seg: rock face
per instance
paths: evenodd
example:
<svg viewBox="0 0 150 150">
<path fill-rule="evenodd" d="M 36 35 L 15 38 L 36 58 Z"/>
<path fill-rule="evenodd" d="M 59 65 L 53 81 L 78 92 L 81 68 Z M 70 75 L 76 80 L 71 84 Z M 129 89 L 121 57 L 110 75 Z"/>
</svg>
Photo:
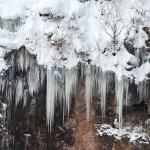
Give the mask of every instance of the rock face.
<svg viewBox="0 0 150 150">
<path fill-rule="evenodd" d="M 56 0 L 58 1 L 48 0 L 39 1 L 31 0 L 13 0 L 0 0 L 0 102 L 0 149 L 80 149 L 94 150 L 101 149 L 125 149 L 125 145 L 128 145 L 127 149 L 146 149 L 144 144 L 137 144 L 137 148 L 129 142 L 126 138 L 121 144 L 112 137 L 95 137 L 96 129 L 93 124 L 108 123 L 112 125 L 116 130 L 125 126 L 142 125 L 144 131 L 149 133 L 146 120 L 150 114 L 150 32 L 149 9 L 150 1 L 134 0 L 130 1 L 122 0 L 71 0 Z"/>
<path fill-rule="evenodd" d="M 76 91 L 71 94 L 70 101 L 69 116 L 68 114 L 67 107 L 62 107 L 62 105 L 55 105 L 54 112 L 54 123 L 50 134 L 46 125 L 46 71 L 43 67 L 36 64 L 35 57 L 29 54 L 23 46 L 20 50 L 12 52 L 5 58 L 11 65 L 7 71 L 1 79 L 1 102 L 7 104 L 7 116 L 0 119 L 1 126 L 5 124 L 5 128 L 1 128 L 0 135 L 1 149 L 9 148 L 16 149 L 24 149 L 25 147 L 28 149 L 67 149 L 84 149 L 88 150 L 111 149 L 125 149 L 125 145 L 128 144 L 128 149 L 133 149 L 135 146 L 129 143 L 128 139 L 123 140 L 123 142 L 115 141 L 114 137 L 100 137 L 96 136 L 96 129 L 94 124 L 105 123 L 113 124 L 115 118 L 118 118 L 119 113 L 116 113 L 116 108 L 117 104 L 116 97 L 115 82 L 117 82 L 118 88 L 122 88 L 119 82 L 115 80 L 114 72 L 101 73 L 94 67 L 90 67 L 87 71 L 85 65 L 78 66 L 77 73 L 78 80 L 76 84 Z M 124 78 L 124 81 L 123 87 L 125 87 L 126 92 L 122 92 L 128 97 L 127 101 L 123 96 L 122 103 L 122 111 L 119 117 L 123 116 L 122 125 L 135 125 L 140 124 L 140 121 L 144 122 L 149 117 L 147 117 L 149 110 L 149 94 L 143 89 L 148 88 L 149 84 L 148 82 L 143 82 L 138 88 L 134 82 L 127 84 Z M 57 74 L 62 75 L 59 84 L 63 90 L 64 85 L 62 70 L 58 70 Z M 85 97 L 87 91 L 90 92 L 90 98 L 88 101 Z M 136 149 L 145 148 L 145 144 L 139 144 Z M 3 116 L 5 114 L 1 108 L 0 112 Z M 101 92 L 97 92 L 98 84 Z M 65 79 L 67 83 L 69 77 Z M 86 110 L 89 106 L 89 112 Z M 87 72 L 89 76 L 85 76 Z M 54 88 L 51 85 L 50 88 Z M 61 102 L 67 102 L 66 100 Z"/>
</svg>

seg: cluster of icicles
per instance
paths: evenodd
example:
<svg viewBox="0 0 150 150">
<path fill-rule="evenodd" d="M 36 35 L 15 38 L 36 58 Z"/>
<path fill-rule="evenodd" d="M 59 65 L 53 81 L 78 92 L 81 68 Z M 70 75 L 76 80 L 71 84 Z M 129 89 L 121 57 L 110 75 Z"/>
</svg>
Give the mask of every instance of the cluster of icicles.
<svg viewBox="0 0 150 150">
<path fill-rule="evenodd" d="M 47 94 L 46 103 L 47 125 L 51 131 L 52 126 L 54 122 L 54 116 L 55 108 L 58 104 L 62 107 L 63 113 L 67 111 L 69 115 L 72 97 L 76 94 L 77 81 L 79 76 L 78 72 L 81 71 L 81 75 L 85 83 L 85 95 L 86 113 L 88 119 L 90 115 L 90 111 L 92 100 L 92 94 L 98 91 L 99 98 L 101 99 L 101 110 L 102 118 L 105 118 L 106 101 L 108 98 L 108 94 L 112 89 L 111 84 L 115 82 L 115 89 L 117 104 L 117 111 L 119 123 L 119 127 L 122 128 L 122 114 L 124 102 L 126 102 L 127 106 L 129 83 L 130 85 L 128 77 L 123 76 L 119 78 L 118 77 L 114 77 L 114 73 L 107 71 L 103 71 L 101 68 L 94 66 L 82 64 L 79 66 L 74 67 L 70 69 L 65 68 L 51 67 L 46 69 L 42 66 L 38 66 L 34 58 L 29 55 L 23 47 L 21 51 L 13 52 L 7 59 L 10 66 L 6 73 L 5 77 L 0 77 L 0 89 L 3 94 L 7 99 L 7 103 L 8 107 L 11 106 L 12 101 L 14 98 L 16 107 L 20 101 L 23 101 L 23 106 L 25 107 L 29 98 L 31 99 L 36 98 L 37 94 L 41 88 L 45 88 L 45 82 L 47 76 Z M 148 91 L 143 89 L 147 86 L 145 80 L 138 85 L 137 90 L 140 98 L 146 97 L 148 95 Z M 11 117 L 11 114 L 7 113 L 7 117 Z"/>
<path fill-rule="evenodd" d="M 78 76 L 78 71 L 77 67 L 73 67 L 75 68 L 68 69 L 64 69 L 62 70 L 57 68 L 53 68 L 47 69 L 47 122 L 51 129 L 52 125 L 54 121 L 54 111 L 55 105 L 59 104 L 57 103 L 59 102 L 63 108 L 69 112 L 72 96 L 75 95 Z M 90 115 L 90 109 L 92 101 L 92 98 L 93 92 L 98 91 L 98 94 L 101 100 L 101 110 L 102 118 L 106 117 L 105 116 L 106 103 L 108 91 L 112 89 L 109 88 L 109 84 L 112 83 L 113 78 L 113 73 L 111 72 L 106 71 L 104 72 L 98 67 L 87 65 L 82 64 L 81 67 L 81 75 L 84 80 L 85 78 L 85 93 L 86 113 L 87 119 L 89 119 Z M 122 114 L 123 100 L 125 96 L 126 102 L 127 105 L 128 93 L 129 84 L 129 80 L 127 77 L 123 76 L 119 79 L 116 77 L 115 83 L 115 87 L 117 103 L 117 112 L 119 116 L 119 127 L 122 128 Z"/>
<path fill-rule="evenodd" d="M 128 105 L 127 100 L 128 102 L 128 92 L 130 83 L 130 79 L 129 79 L 125 76 L 123 76 L 119 78 L 116 76 L 114 81 L 114 73 L 107 71 L 102 71 L 101 68 L 94 66 L 82 64 L 81 65 L 79 70 L 79 65 L 70 69 L 65 68 L 61 69 L 56 67 L 48 68 L 47 66 L 47 101 L 46 99 L 47 104 L 46 105 L 47 121 L 50 131 L 54 122 L 54 116 L 55 108 L 59 103 L 61 107 L 62 105 L 63 111 L 67 111 L 69 116 L 69 114 L 72 97 L 76 95 L 76 89 L 78 86 L 78 81 L 79 76 L 78 72 L 81 71 L 81 75 L 83 80 L 85 80 L 85 96 L 86 112 L 86 116 L 88 120 L 90 116 L 90 109 L 92 102 L 92 96 L 95 91 L 97 92 L 97 90 L 101 101 L 101 114 L 103 119 L 105 117 L 106 101 L 108 98 L 108 92 L 112 90 L 110 84 L 114 83 L 115 81 L 115 89 L 117 104 L 117 111 L 119 123 L 119 128 L 122 128 L 122 118 L 123 106 L 124 104 Z M 142 99 L 143 97 L 147 97 L 148 95 L 148 91 L 145 92 L 146 82 L 144 81 L 137 86 L 137 89 L 138 97 Z"/>
<path fill-rule="evenodd" d="M 21 22 L 20 18 L 14 19 L 4 19 L 0 18 L 0 28 L 3 29 L 7 30 L 11 32 L 17 32 L 19 29 L 22 23 Z"/>
<path fill-rule="evenodd" d="M 7 56 L 6 60 L 9 65 L 9 69 L 5 71 L 3 76 L 0 77 L 0 90 L 2 94 L 6 100 L 7 106 L 9 108 L 11 108 L 11 105 L 14 104 L 14 99 L 15 101 L 15 106 L 19 106 L 17 105 L 21 102 L 23 102 L 23 106 L 24 108 L 27 104 L 28 100 L 36 98 L 36 96 L 40 88 L 40 87 L 44 86 L 45 74 L 43 67 L 37 65 L 35 59 L 33 59 L 25 49 L 26 48 L 22 48 L 22 49 L 16 52 L 13 52 Z M 8 109 L 7 114 L 7 119 L 8 121 L 11 117 L 11 111 L 12 110 Z"/>
</svg>

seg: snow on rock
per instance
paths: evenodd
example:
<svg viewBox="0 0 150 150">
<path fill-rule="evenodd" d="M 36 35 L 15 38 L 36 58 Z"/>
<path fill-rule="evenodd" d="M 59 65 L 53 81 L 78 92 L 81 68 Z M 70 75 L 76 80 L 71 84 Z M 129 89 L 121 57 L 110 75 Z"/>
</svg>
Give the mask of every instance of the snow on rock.
<svg viewBox="0 0 150 150">
<path fill-rule="evenodd" d="M 140 126 L 136 126 L 132 128 L 131 126 L 125 127 L 121 129 L 115 128 L 114 129 L 111 125 L 107 124 L 101 124 L 99 125 L 95 125 L 95 126 L 97 129 L 97 131 L 100 136 L 105 135 L 110 136 L 114 136 L 117 140 L 121 140 L 122 138 L 126 137 L 130 139 L 130 142 L 137 143 L 137 142 L 140 143 L 149 144 L 150 140 L 150 139 L 149 135 L 148 135 L 143 127 L 139 125 Z"/>
<path fill-rule="evenodd" d="M 3 28 L 0 31 L 0 47 L 5 47 L 6 53 L 7 53 L 12 49 L 18 49 L 24 45 L 29 52 L 37 56 L 37 61 L 40 65 L 51 66 L 66 67 L 70 68 L 77 65 L 80 62 L 87 63 L 101 67 L 104 70 L 114 71 L 119 78 L 124 75 L 129 77 L 133 76 L 136 77 L 135 70 L 137 72 L 140 67 L 133 70 L 133 68 L 139 66 L 139 62 L 138 58 L 128 53 L 124 46 L 124 41 L 129 41 L 135 49 L 138 48 L 140 49 L 145 46 L 145 42 L 148 38 L 146 34 L 143 30 L 144 25 L 148 26 L 150 25 L 149 18 L 149 8 L 147 7 L 149 3 L 143 0 L 133 0 L 129 1 L 123 0 L 122 1 L 118 0 L 106 1 L 102 0 L 96 1 L 90 1 L 83 3 L 77 0 L 43 0 L 45 1 L 37 0 L 15 0 L 12 2 L 11 0 L 3 1 L 5 0 L 0 0 L 0 18 L 7 20 L 14 20 L 20 17 L 21 24 L 14 33 L 8 30 L 10 24 L 3 24 Z M 3 64 L 0 71 L 6 66 Z M 148 53 L 147 60 L 150 57 Z"/>
<path fill-rule="evenodd" d="M 59 17 L 64 17 L 66 12 L 66 4 L 70 1 L 62 0 L 57 1 L 49 0 L 45 0 L 41 1 L 39 0 L 39 9 L 40 13 L 44 15 L 44 14 L 48 15 L 52 15 L 50 16 L 55 18 Z"/>
<path fill-rule="evenodd" d="M 145 62 L 147 63 L 144 63 L 141 67 L 137 68 L 134 69 L 133 72 L 135 79 L 135 81 L 138 85 L 138 83 L 143 81 L 144 79 L 148 79 L 147 75 L 149 74 L 150 70 L 150 63 L 149 62 Z"/>
<path fill-rule="evenodd" d="M 20 17 L 24 15 L 24 4 L 25 0 L 22 1 L 18 0 L 14 0 L 13 2 L 10 0 L 5 1 L 7 0 L 0 0 L 0 14 L 1 18 L 6 19 L 14 19 L 18 17 Z"/>
</svg>

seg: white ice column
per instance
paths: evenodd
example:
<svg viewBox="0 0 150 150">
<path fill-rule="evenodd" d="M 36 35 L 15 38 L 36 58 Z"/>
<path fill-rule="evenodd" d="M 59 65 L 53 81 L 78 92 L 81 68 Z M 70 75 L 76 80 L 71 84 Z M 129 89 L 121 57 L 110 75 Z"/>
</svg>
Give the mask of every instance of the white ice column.
<svg viewBox="0 0 150 150">
<path fill-rule="evenodd" d="M 86 111 L 87 119 L 89 119 L 90 111 L 91 104 L 92 100 L 93 87 L 95 79 L 94 72 L 91 66 L 89 64 L 88 66 L 84 66 L 86 67 L 85 76 L 85 92 L 86 106 Z"/>
<path fill-rule="evenodd" d="M 75 67 L 71 69 L 65 69 L 65 92 L 66 106 L 68 112 L 68 116 L 69 114 L 70 108 L 72 96 L 73 96 L 76 90 L 77 73 L 77 68 Z"/>
</svg>

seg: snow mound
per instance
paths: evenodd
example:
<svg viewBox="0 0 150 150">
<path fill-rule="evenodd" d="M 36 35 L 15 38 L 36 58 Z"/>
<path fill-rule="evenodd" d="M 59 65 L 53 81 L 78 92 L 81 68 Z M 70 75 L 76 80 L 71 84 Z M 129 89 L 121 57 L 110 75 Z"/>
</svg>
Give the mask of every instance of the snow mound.
<svg viewBox="0 0 150 150">
<path fill-rule="evenodd" d="M 65 0 L 56 0 L 58 1 L 50 0 L 42 0 L 44 1 L 39 0 L 39 10 L 41 14 L 47 14 L 51 15 L 55 18 L 56 17 L 64 17 L 66 12 L 66 5 L 67 1 Z"/>
</svg>

